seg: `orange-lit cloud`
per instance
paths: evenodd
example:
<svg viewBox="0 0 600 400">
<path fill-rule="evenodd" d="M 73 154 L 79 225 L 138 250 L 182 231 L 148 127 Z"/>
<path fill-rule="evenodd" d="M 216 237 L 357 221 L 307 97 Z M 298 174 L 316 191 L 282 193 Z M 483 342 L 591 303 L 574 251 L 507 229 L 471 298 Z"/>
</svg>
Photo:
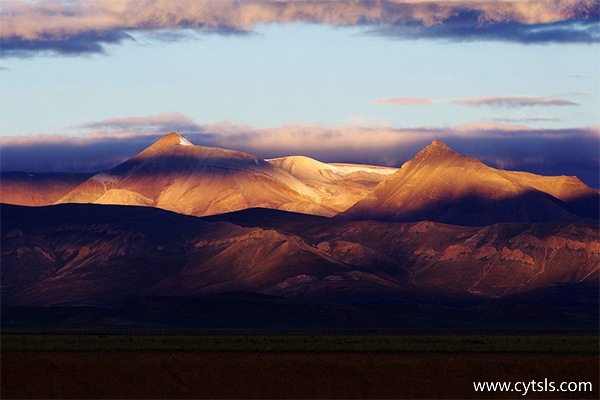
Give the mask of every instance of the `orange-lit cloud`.
<svg viewBox="0 0 600 400">
<path fill-rule="evenodd" d="M 409 97 L 395 97 L 391 98 L 386 98 L 378 99 L 373 102 L 375 104 L 386 104 L 407 105 L 416 105 L 431 104 L 437 102 L 433 99 L 420 97 L 415 98 Z"/>
<path fill-rule="evenodd" d="M 359 25 L 373 27 L 376 34 L 409 38 L 445 37 L 450 38 L 505 40 L 529 42 L 568 41 L 583 42 L 598 41 L 598 0 L 533 0 L 523 1 L 501 0 L 467 0 L 445 1 L 415 0 L 356 0 L 338 1 L 316 0 L 249 0 L 245 1 L 151 0 L 112 0 L 32 1 L 4 0 L 0 16 L 3 53 L 46 51 L 70 53 L 102 52 L 105 44 L 118 43 L 131 38 L 130 32 L 188 29 L 226 34 L 249 32 L 261 24 L 280 23 L 316 23 L 337 26 Z"/>
</svg>

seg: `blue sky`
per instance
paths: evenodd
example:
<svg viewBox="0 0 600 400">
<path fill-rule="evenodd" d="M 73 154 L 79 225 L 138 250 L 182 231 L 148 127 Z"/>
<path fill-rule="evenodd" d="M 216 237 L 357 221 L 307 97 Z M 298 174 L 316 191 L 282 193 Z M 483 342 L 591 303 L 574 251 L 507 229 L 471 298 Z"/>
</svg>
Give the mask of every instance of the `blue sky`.
<svg viewBox="0 0 600 400">
<path fill-rule="evenodd" d="M 146 136 L 152 137 L 183 126 L 184 133 L 211 140 L 208 144 L 225 146 L 230 142 L 266 157 L 311 151 L 312 147 L 301 146 L 289 133 L 291 127 L 301 137 L 319 131 L 348 132 L 329 153 L 311 152 L 330 161 L 406 161 L 414 149 L 437 135 L 494 165 L 560 174 L 560 167 L 547 168 L 555 154 L 548 150 L 570 138 L 585 148 L 597 142 L 600 122 L 600 32 L 596 0 L 557 0 L 555 6 L 544 8 L 549 2 L 531 1 L 532 9 L 513 7 L 512 1 L 500 0 L 494 9 L 481 0 L 463 0 L 460 10 L 440 10 L 423 17 L 422 0 L 402 0 L 378 3 L 383 8 L 373 17 L 373 3 L 362 1 L 340 2 L 333 11 L 326 2 L 316 1 L 308 8 L 301 2 L 245 2 L 250 11 L 230 2 L 227 9 L 212 10 L 216 3 L 187 4 L 165 0 L 153 3 L 143 0 L 120 3 L 122 20 L 107 19 L 117 2 L 7 2 L 0 15 L 3 23 L 0 80 L 0 130 L 4 151 L 2 170 L 28 167 L 13 161 L 16 149 L 64 140 L 65 145 L 94 145 L 92 138 L 100 140 Z M 525 132 L 539 141 L 529 157 L 485 152 L 484 139 L 506 139 L 507 132 Z M 367 131 L 374 142 L 389 140 L 385 132 L 393 130 L 406 139 L 380 146 L 397 148 L 398 155 L 349 152 L 351 160 L 335 149 L 361 147 L 355 131 Z M 231 136 L 245 130 L 267 136 L 279 131 L 290 146 L 260 146 L 259 142 L 232 141 Z M 66 165 L 49 161 L 47 166 L 37 165 L 36 169 L 102 168 L 102 162 Z M 598 153 L 587 153 L 587 182 L 597 179 Z M 137 7 L 149 3 L 158 8 L 146 18 Z M 106 162 L 117 162 L 128 155 L 120 153 Z M 72 13 L 77 19 L 78 27 L 67 19 Z M 519 133 L 509 139 L 519 141 Z"/>
<path fill-rule="evenodd" d="M 86 122 L 115 117 L 151 115 L 166 112 L 179 112 L 206 123 L 225 121 L 262 127 L 272 127 L 289 124 L 379 124 L 409 127 L 456 125 L 481 120 L 523 119 L 527 123 L 545 127 L 584 126 L 599 123 L 599 53 L 596 44 L 568 44 L 559 46 L 510 43 L 426 41 L 399 40 L 364 34 L 364 28 L 298 24 L 286 25 L 261 26 L 254 34 L 238 36 L 200 35 L 189 33 L 191 37 L 175 42 L 160 42 L 143 35 L 121 45 L 108 46 L 107 54 L 73 57 L 50 56 L 2 59 L 2 98 L 2 133 L 23 135 L 42 132 L 77 134 L 72 128 Z M 546 96 L 564 98 L 580 104 L 572 107 L 467 107 L 453 104 L 413 105 L 373 104 L 376 99 L 392 97 L 422 97 L 445 99 L 486 96 Z"/>
</svg>

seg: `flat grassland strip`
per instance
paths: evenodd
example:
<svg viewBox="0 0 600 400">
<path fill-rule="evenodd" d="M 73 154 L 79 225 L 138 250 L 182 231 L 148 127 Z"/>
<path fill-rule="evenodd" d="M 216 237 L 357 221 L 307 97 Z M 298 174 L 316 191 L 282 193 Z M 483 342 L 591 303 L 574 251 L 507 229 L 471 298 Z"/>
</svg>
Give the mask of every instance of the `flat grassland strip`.
<svg viewBox="0 0 600 400">
<path fill-rule="evenodd" d="M 192 352 L 372 352 L 427 352 L 450 353 L 462 352 L 503 353 L 519 352 L 536 353 L 580 353 L 597 354 L 600 347 L 600 340 L 598 336 L 513 336 L 377 336 L 267 335 L 145 335 L 123 334 L 116 335 L 34 334 L 11 334 L 0 335 L 0 348 L 2 352 L 11 351 L 105 351 Z"/>
</svg>

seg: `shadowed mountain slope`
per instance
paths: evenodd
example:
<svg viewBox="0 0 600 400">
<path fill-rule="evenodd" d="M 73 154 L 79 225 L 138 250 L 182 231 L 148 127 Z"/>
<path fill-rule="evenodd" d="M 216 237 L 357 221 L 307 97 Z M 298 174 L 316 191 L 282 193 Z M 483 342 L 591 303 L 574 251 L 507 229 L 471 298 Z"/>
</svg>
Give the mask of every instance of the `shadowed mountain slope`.
<svg viewBox="0 0 600 400">
<path fill-rule="evenodd" d="M 71 204 L 48 207 L 34 208 L 2 205 L 2 287 L 3 305 L 82 305 L 115 304 L 141 296 L 195 296 L 203 294 L 240 291 L 279 296 L 317 299 L 346 298 L 355 301 L 366 298 L 405 297 L 473 296 L 496 297 L 533 291 L 544 287 L 577 284 L 597 285 L 600 245 L 597 226 L 580 224 L 500 224 L 482 228 L 470 228 L 431 223 L 391 223 L 368 221 L 341 221 L 271 210 L 252 210 L 200 219 L 151 208 Z"/>
<path fill-rule="evenodd" d="M 462 227 L 431 222 L 405 223 L 370 221 L 347 221 L 282 212 L 274 210 L 247 210 L 204 219 L 226 221 L 246 227 L 260 226 L 299 236 L 306 242 L 333 258 L 363 271 L 375 271 L 384 272 L 400 282 L 408 282 L 417 293 L 441 292 L 496 297 L 514 293 L 529 292 L 538 288 L 583 283 L 597 286 L 600 266 L 600 238 L 597 224 L 500 223 L 484 227 Z"/>
<path fill-rule="evenodd" d="M 481 226 L 501 222 L 575 222 L 587 218 L 597 217 L 600 204 L 600 196 L 575 177 L 544 177 L 526 173 L 505 171 L 492 168 L 475 159 L 457 153 L 437 139 L 421 151 L 414 158 L 403 165 L 400 170 L 378 185 L 371 194 L 339 216 L 348 219 L 369 219 L 399 221 L 416 221 L 427 220 L 467 226 Z"/>
<path fill-rule="evenodd" d="M 595 190 L 591 188 L 575 176 L 540 176 L 524 172 L 510 171 L 506 171 L 512 180 L 521 184 L 531 186 L 532 188 L 548 194 L 562 201 L 566 210 L 581 217 L 598 220 L 600 217 L 600 194 Z"/>
<path fill-rule="evenodd" d="M 245 228 L 226 222 L 209 222 L 156 209 L 140 207 L 85 205 L 68 204 L 44 208 L 26 208 L 2 205 L 2 295 L 10 297 L 9 303 L 61 305 L 117 304 L 125 299 L 145 295 L 173 295 L 184 296 L 210 292 L 235 291 L 266 292 L 287 279 L 305 273 L 321 276 L 349 268 L 319 252 L 295 236 L 282 234 L 275 230 L 256 228 Z"/>
</svg>

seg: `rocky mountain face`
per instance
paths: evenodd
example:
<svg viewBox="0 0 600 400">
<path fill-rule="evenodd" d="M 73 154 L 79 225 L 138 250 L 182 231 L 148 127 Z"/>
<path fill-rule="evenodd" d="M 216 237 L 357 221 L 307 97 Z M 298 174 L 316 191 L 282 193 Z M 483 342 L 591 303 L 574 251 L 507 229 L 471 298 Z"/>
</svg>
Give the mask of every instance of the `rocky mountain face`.
<svg viewBox="0 0 600 400">
<path fill-rule="evenodd" d="M 30 208 L 3 205 L 2 210 L 2 286 L 3 304 L 34 305 L 74 305 L 117 304 L 129 298 L 144 296 L 196 296 L 202 294 L 240 291 L 285 297 L 332 298 L 342 297 L 423 295 L 429 293 L 492 298 L 533 291 L 544 287 L 574 284 L 597 284 L 600 247 L 597 226 L 582 224 L 501 224 L 480 228 L 457 227 L 428 222 L 411 223 L 347 222 L 267 210 L 253 210 L 201 219 L 149 208 L 116 206 L 76 205 Z"/>
</svg>

